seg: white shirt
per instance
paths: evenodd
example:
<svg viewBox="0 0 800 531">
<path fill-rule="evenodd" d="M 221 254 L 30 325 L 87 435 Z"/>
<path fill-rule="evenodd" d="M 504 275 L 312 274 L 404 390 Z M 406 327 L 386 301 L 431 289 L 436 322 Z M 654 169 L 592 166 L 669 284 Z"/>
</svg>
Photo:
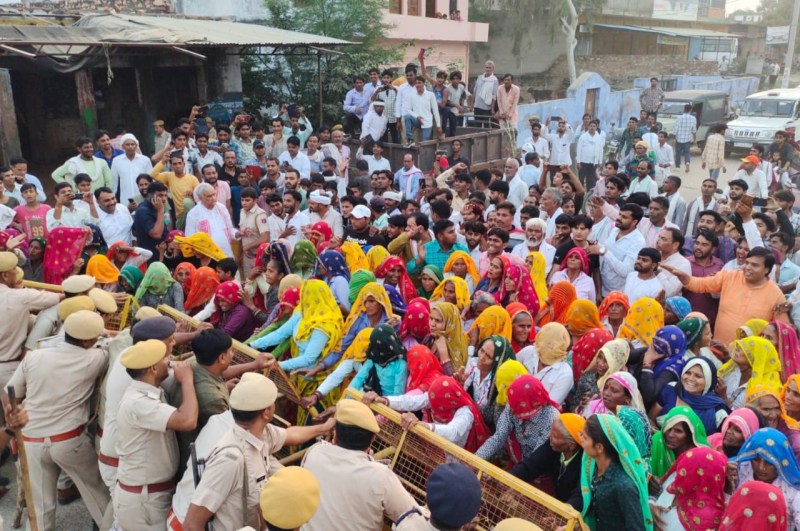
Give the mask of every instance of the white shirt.
<svg viewBox="0 0 800 531">
<path fill-rule="evenodd" d="M 367 161 L 368 165 L 368 171 L 371 176 L 375 171 L 384 170 L 391 171 L 390 163 L 388 159 L 382 156 L 379 160 L 372 155 L 363 155 L 361 149 L 357 150 L 356 158 L 358 159 Z"/>
<path fill-rule="evenodd" d="M 387 113 L 385 111 L 380 115 L 374 111 L 374 102 L 370 104 L 370 108 L 364 117 L 362 124 L 362 129 L 360 137 L 362 139 L 369 135 L 375 141 L 380 140 L 386 130 L 388 121 Z"/>
<path fill-rule="evenodd" d="M 738 170 L 733 179 L 740 179 L 745 181 L 748 185 L 747 194 L 757 198 L 767 198 L 769 191 L 767 180 L 765 173 L 757 168 L 753 170 L 752 174 L 748 174 L 744 169 Z M 726 186 L 725 194 L 727 197 L 729 188 Z"/>
<path fill-rule="evenodd" d="M 604 137 L 598 133 L 592 134 L 588 132 L 580 135 L 577 142 L 577 152 L 576 157 L 578 163 L 592 164 L 597 165 L 603 162 Z"/>
<path fill-rule="evenodd" d="M 656 164 L 667 164 L 673 167 L 674 163 L 674 151 L 671 145 L 665 142 L 662 147 L 661 143 L 657 143 L 650 148 L 655 153 L 656 157 Z"/>
<path fill-rule="evenodd" d="M 656 247 L 658 233 L 665 228 L 680 228 L 665 218 L 663 225 L 659 227 L 655 226 L 648 217 L 644 217 L 638 223 L 637 227 L 644 237 L 645 241 L 645 246 L 650 247 Z"/>
<path fill-rule="evenodd" d="M 315 213 L 309 213 L 307 214 L 310 224 L 313 224 L 319 221 L 324 221 L 329 225 L 334 235 L 338 238 L 343 238 L 343 219 L 341 214 L 332 207 L 329 207 L 324 217 L 322 217 Z"/>
<path fill-rule="evenodd" d="M 421 117 L 421 128 L 429 128 L 433 126 L 441 127 L 441 120 L 437 103 L 433 92 L 425 90 L 421 95 L 415 89 L 413 93 L 409 94 L 404 115 L 410 115 L 415 118 Z"/>
<path fill-rule="evenodd" d="M 278 158 L 280 164 L 287 163 L 299 172 L 301 178 L 310 178 L 311 169 L 310 166 L 310 161 L 307 155 L 301 151 L 299 151 L 296 157 L 292 158 L 287 149 L 287 151 L 282 152 Z"/>
<path fill-rule="evenodd" d="M 64 206 L 62 210 L 60 219 L 56 220 L 54 216 L 56 209 L 54 208 L 48 211 L 46 215 L 46 224 L 49 232 L 56 227 L 62 226 L 65 227 L 82 227 L 88 224 L 95 224 L 100 223 L 98 219 L 91 216 L 90 211 L 73 205 L 71 210 Z"/>
<path fill-rule="evenodd" d="M 219 167 L 223 167 L 224 162 L 220 154 L 215 151 L 208 150 L 204 156 L 198 151 L 196 154 L 196 175 L 202 176 L 202 168 L 209 164 L 214 164 Z M 113 177 L 113 171 L 112 174 Z"/>
<path fill-rule="evenodd" d="M 20 205 L 26 204 L 26 202 L 23 198 L 21 194 L 21 185 L 15 181 L 14 184 L 13 190 L 8 191 L 3 184 L 3 191 L 4 195 L 11 197 L 17 200 Z M 38 191 L 37 194 L 38 197 Z"/>
<path fill-rule="evenodd" d="M 648 174 L 644 179 L 636 178 L 632 179 L 628 189 L 624 197 L 629 197 L 631 194 L 641 192 L 647 193 L 650 198 L 656 197 L 658 194 L 658 185 Z"/>
<path fill-rule="evenodd" d="M 550 155 L 549 143 L 547 139 L 540 135 L 539 138 L 534 141 L 532 136 L 528 141 L 524 143 L 521 149 L 521 159 L 524 164 L 524 158 L 527 153 L 534 152 L 538 154 L 540 158 L 546 161 Z"/>
<path fill-rule="evenodd" d="M 657 277 L 661 283 L 664 289 L 666 298 L 682 295 L 683 285 L 677 277 L 659 266 Z M 679 251 L 666 258 L 661 260 L 661 265 L 667 265 L 687 274 L 692 275 L 691 265 L 687 258 L 681 255 Z"/>
<path fill-rule="evenodd" d="M 548 366 L 543 366 L 542 371 L 537 371 L 539 362 L 539 357 L 535 345 L 530 345 L 520 350 L 516 355 L 517 360 L 523 364 L 533 376 L 540 380 L 542 384 L 548 392 L 552 400 L 560 404 L 562 404 L 566 399 L 573 386 L 574 379 L 570 365 L 565 361 L 557 362 Z"/>
<path fill-rule="evenodd" d="M 605 255 L 601 256 L 601 267 L 602 295 L 606 296 L 610 292 L 616 290 L 623 290 L 628 274 L 634 271 L 634 264 L 639 252 L 644 245 L 644 238 L 638 230 L 634 230 L 618 240 L 619 229 L 615 227 L 603 243 L 606 249 Z"/>
<path fill-rule="evenodd" d="M 573 134 L 569 128 L 560 136 L 556 133 L 548 134 L 547 137 L 551 145 L 551 154 L 547 164 L 554 165 L 572 165 L 572 160 L 570 152 L 570 146 Z"/>
<path fill-rule="evenodd" d="M 463 406 L 455 412 L 454 418 L 448 423 L 444 424 L 438 423 L 434 421 L 434 432 L 453 443 L 459 446 L 464 447 L 467 441 L 469 433 L 475 420 L 473 414 L 467 406 Z M 426 392 L 421 394 L 393 396 L 387 397 L 391 408 L 401 411 L 418 411 L 430 408 L 428 393 Z"/>
<path fill-rule="evenodd" d="M 99 226 L 106 242 L 109 246 L 118 241 L 123 241 L 129 246 L 132 242 L 131 228 L 133 223 L 132 217 L 127 207 L 119 203 L 115 205 L 115 211 L 110 214 L 99 208 L 96 209 L 100 220 Z"/>
<path fill-rule="evenodd" d="M 656 298 L 663 287 L 657 276 L 650 279 L 644 280 L 640 279 L 637 272 L 628 273 L 623 291 L 628 297 L 630 304 L 644 297 Z"/>
<path fill-rule="evenodd" d="M 702 196 L 701 196 L 690 202 L 684 222 L 682 224 L 682 229 L 685 236 L 693 236 L 699 219 L 699 213 L 705 210 L 716 210 L 717 204 L 713 196 L 708 204 L 706 205 Z"/>
<path fill-rule="evenodd" d="M 508 182 L 509 186 L 509 194 L 507 200 L 513 204 L 514 204 L 518 213 L 523 205 L 523 201 L 528 194 L 528 185 L 520 178 L 520 171 L 518 171 L 516 175 Z"/>
<path fill-rule="evenodd" d="M 268 229 L 270 236 L 270 243 L 278 240 L 281 233 L 285 230 L 286 226 L 285 221 L 281 218 L 275 215 L 276 214 L 271 214 L 267 220 L 268 225 Z"/>
<path fill-rule="evenodd" d="M 186 217 L 186 235 L 189 236 L 198 232 L 206 232 L 228 257 L 234 257 L 230 242 L 234 239 L 234 230 L 230 215 L 226 207 L 220 203 L 216 203 L 212 209 L 208 209 L 202 204 L 198 204 L 190 210 Z"/>
<path fill-rule="evenodd" d="M 524 262 L 529 254 L 534 251 L 542 253 L 546 261 L 546 274 L 548 274 L 552 266 L 556 250 L 556 248 L 547 242 L 542 241 L 538 249 L 531 249 L 528 247 L 527 242 L 523 242 L 513 247 L 511 252 L 509 254 L 520 258 Z"/>
<path fill-rule="evenodd" d="M 407 114 L 406 110 L 408 106 L 408 101 L 412 93 L 416 93 L 416 89 L 414 85 L 411 85 L 407 82 L 399 87 L 396 87 L 397 91 L 395 106 L 395 117 L 400 118 Z"/>
<path fill-rule="evenodd" d="M 285 237 L 293 247 L 302 239 L 306 239 L 305 238 L 302 228 L 311 226 L 310 220 L 307 215 L 302 212 L 298 211 L 290 218 L 292 219 L 285 218 L 284 222 L 286 227 L 296 227 L 295 234 Z"/>
<path fill-rule="evenodd" d="M 547 223 L 545 234 L 545 238 L 550 238 L 554 234 L 556 225 L 555 220 L 564 212 L 559 206 L 556 211 L 553 214 L 553 215 L 546 218 L 543 216 L 547 216 L 546 212 L 542 210 L 540 214 L 540 218 L 546 219 Z"/>
<path fill-rule="evenodd" d="M 123 205 L 127 205 L 130 199 L 139 194 L 136 178 L 143 173 L 150 174 L 153 168 L 150 158 L 137 153 L 134 156 L 133 160 L 129 159 L 125 153 L 116 156 L 112 161 L 111 174 L 113 185 L 113 190 L 115 194 L 119 191 L 119 202 Z"/>
<path fill-rule="evenodd" d="M 566 281 L 571 283 L 574 287 L 576 291 L 578 299 L 586 299 L 593 302 L 596 301 L 596 289 L 592 278 L 588 275 L 582 272 L 579 275 L 573 282 L 570 278 L 565 268 L 553 274 L 551 281 L 551 285 L 561 281 Z"/>
</svg>

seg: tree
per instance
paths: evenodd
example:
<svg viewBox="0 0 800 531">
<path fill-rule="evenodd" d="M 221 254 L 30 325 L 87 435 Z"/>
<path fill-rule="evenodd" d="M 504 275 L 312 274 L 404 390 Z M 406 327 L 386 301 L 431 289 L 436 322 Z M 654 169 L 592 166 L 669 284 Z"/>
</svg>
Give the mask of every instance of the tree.
<svg viewBox="0 0 800 531">
<path fill-rule="evenodd" d="M 366 76 L 368 69 L 392 63 L 401 58 L 400 48 L 387 46 L 382 42 L 389 27 L 383 21 L 382 15 L 388 7 L 388 0 L 268 0 L 264 2 L 270 15 L 269 25 L 277 28 L 336 38 L 360 44 L 339 48 L 340 54 L 324 54 L 321 58 L 321 73 L 323 80 L 323 120 L 339 120 L 342 114 L 341 106 L 345 95 L 352 85 L 352 77 L 358 74 Z M 242 63 L 243 88 L 250 100 L 248 105 L 252 108 L 281 104 L 288 101 L 304 106 L 312 123 L 317 123 L 317 108 L 319 99 L 318 84 L 317 55 L 304 54 L 305 50 L 289 51 L 282 55 L 246 56 Z"/>
<path fill-rule="evenodd" d="M 513 44 L 512 50 L 519 64 L 523 56 L 522 51 L 523 47 L 532 45 L 530 37 L 533 23 L 542 19 L 550 30 L 551 41 L 555 42 L 558 35 L 563 36 L 565 40 L 565 51 L 571 83 L 577 78 L 574 55 L 577 39 L 576 34 L 581 16 L 598 10 L 604 5 L 606 0 L 482 0 L 483 4 L 478 10 L 479 16 L 504 33 L 511 35 Z"/>
</svg>

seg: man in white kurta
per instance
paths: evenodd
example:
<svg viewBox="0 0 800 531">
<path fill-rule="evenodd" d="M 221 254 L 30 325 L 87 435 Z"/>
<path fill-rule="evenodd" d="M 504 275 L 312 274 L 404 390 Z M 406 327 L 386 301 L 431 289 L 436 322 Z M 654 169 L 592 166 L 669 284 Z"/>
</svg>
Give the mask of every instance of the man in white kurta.
<svg viewBox="0 0 800 531">
<path fill-rule="evenodd" d="M 149 158 L 137 152 L 139 144 L 135 136 L 131 134 L 124 134 L 121 139 L 121 143 L 124 153 L 115 157 L 112 164 L 111 173 L 114 193 L 119 195 L 119 203 L 127 207 L 129 200 L 140 194 L 136 182 L 137 176 L 143 173 L 150 175 L 153 167 Z"/>
<path fill-rule="evenodd" d="M 198 232 L 206 232 L 224 253 L 228 257 L 234 257 L 230 242 L 235 238 L 235 231 L 229 212 L 225 206 L 217 202 L 216 190 L 207 183 L 201 183 L 197 188 L 196 192 L 200 198 L 201 202 L 191 209 L 187 215 L 186 222 L 186 235 L 190 236 Z"/>
</svg>

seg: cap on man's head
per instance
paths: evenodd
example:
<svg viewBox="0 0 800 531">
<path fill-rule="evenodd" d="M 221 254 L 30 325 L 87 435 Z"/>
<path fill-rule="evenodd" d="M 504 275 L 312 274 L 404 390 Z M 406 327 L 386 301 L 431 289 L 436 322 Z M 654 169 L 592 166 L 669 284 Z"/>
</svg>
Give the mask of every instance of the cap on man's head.
<svg viewBox="0 0 800 531">
<path fill-rule="evenodd" d="M 164 121 L 162 120 L 157 120 L 153 122 L 154 127 L 155 126 L 164 126 Z"/>
<path fill-rule="evenodd" d="M 259 139 L 258 139 L 253 142 L 253 148 L 259 147 L 263 147 L 265 146 L 265 142 L 263 140 Z"/>
<path fill-rule="evenodd" d="M 102 314 L 112 314 L 117 312 L 118 310 L 117 304 L 112 294 L 99 288 L 93 288 L 89 291 L 88 295 L 93 302 L 97 311 Z"/>
<path fill-rule="evenodd" d="M 371 213 L 368 207 L 364 205 L 356 205 L 351 212 L 351 217 L 355 219 L 371 218 Z"/>
<path fill-rule="evenodd" d="M 474 471 L 462 463 L 447 463 L 439 466 L 432 472 L 426 483 L 427 503 L 432 519 L 450 528 L 459 528 L 472 521 L 480 510 L 482 493 L 480 483 Z"/>
<path fill-rule="evenodd" d="M 120 362 L 126 369 L 143 369 L 151 367 L 163 359 L 167 351 L 167 345 L 162 341 L 154 339 L 149 340 L 143 341 L 137 343 L 123 351 L 120 356 Z"/>
<path fill-rule="evenodd" d="M 230 406 L 232 410 L 253 412 L 254 411 L 261 411 L 268 408 L 274 404 L 277 398 L 278 393 L 277 388 L 273 382 L 268 378 L 262 375 L 257 375 L 260 377 L 249 377 L 245 380 L 241 380 L 236 386 L 230 394 Z"/>
<path fill-rule="evenodd" d="M 385 208 L 386 203 L 384 198 L 376 195 L 371 198 L 369 202 L 369 206 L 372 208 L 377 209 L 381 209 Z"/>
<path fill-rule="evenodd" d="M 93 301 L 89 296 L 81 295 L 62 300 L 58 305 L 58 317 L 63 322 L 71 315 L 82 310 L 91 311 L 95 311 L 95 305 Z"/>
<path fill-rule="evenodd" d="M 68 277 L 63 281 L 61 285 L 65 293 L 73 294 L 86 292 L 96 286 L 96 280 L 93 276 L 87 275 L 74 275 L 69 277 Z"/>
<path fill-rule="evenodd" d="M 402 200 L 402 195 L 398 192 L 390 191 L 386 191 L 388 192 L 384 192 L 383 197 L 386 200 L 393 200 L 399 202 L 403 201 Z"/>
<path fill-rule="evenodd" d="M 749 155 L 745 157 L 741 159 L 740 158 L 741 162 L 750 163 L 756 166 L 760 165 L 760 160 L 757 156 L 753 155 Z"/>
<path fill-rule="evenodd" d="M 331 205 L 332 201 L 332 196 L 327 192 L 319 190 L 315 190 L 310 193 L 308 197 L 308 201 L 309 201 L 324 205 Z"/>
<path fill-rule="evenodd" d="M 102 317 L 93 311 L 87 310 L 80 310 L 71 314 L 65 319 L 63 328 L 66 335 L 79 340 L 90 340 L 98 338 L 104 332 L 104 322 Z"/>
<path fill-rule="evenodd" d="M 161 316 L 160 312 L 154 308 L 149 306 L 142 306 L 136 313 L 134 317 L 136 321 L 141 321 L 148 318 L 157 317 Z"/>
<path fill-rule="evenodd" d="M 2 251 L 0 254 L 0 273 L 8 272 L 13 270 L 17 267 L 18 261 L 17 257 L 13 252 Z"/>
<path fill-rule="evenodd" d="M 260 496 L 260 505 L 262 516 L 270 525 L 283 529 L 294 529 L 300 527 L 312 519 L 318 508 L 320 500 L 320 489 L 318 481 L 312 473 L 305 469 L 297 466 L 289 466 L 280 469 L 269 478 L 262 488 Z"/>
<path fill-rule="evenodd" d="M 360 401 L 351 399 L 341 399 L 336 406 L 335 418 L 338 423 L 349 426 L 354 426 L 376 434 L 380 432 L 380 428 L 374 414 L 369 407 Z"/>
<path fill-rule="evenodd" d="M 159 315 L 157 316 L 143 319 L 134 325 L 131 331 L 132 338 L 136 342 L 147 340 L 160 340 L 167 339 L 175 333 L 176 329 L 176 322 L 168 317 Z"/>
</svg>

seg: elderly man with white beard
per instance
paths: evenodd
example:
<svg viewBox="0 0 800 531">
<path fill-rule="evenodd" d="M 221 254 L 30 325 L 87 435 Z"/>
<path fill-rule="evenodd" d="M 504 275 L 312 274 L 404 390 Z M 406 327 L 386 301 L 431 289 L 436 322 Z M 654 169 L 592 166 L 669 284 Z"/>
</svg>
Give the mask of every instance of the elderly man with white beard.
<svg viewBox="0 0 800 531">
<path fill-rule="evenodd" d="M 128 134 L 121 136 L 121 145 L 124 153 L 114 157 L 111 167 L 111 174 L 114 194 L 118 196 L 120 204 L 127 206 L 130 200 L 139 194 L 136 178 L 143 173 L 150 175 L 153 168 L 150 159 L 138 152 L 139 148 L 139 142 L 133 134 Z"/>
<path fill-rule="evenodd" d="M 231 241 L 240 237 L 239 233 L 234 229 L 230 214 L 224 205 L 217 202 L 217 192 L 213 186 L 207 183 L 201 183 L 196 187 L 195 192 L 200 199 L 199 203 L 188 212 L 186 219 L 186 237 L 199 232 L 206 232 L 228 257 L 234 256 L 231 246 Z"/>
<path fill-rule="evenodd" d="M 536 251 L 540 252 L 544 255 L 546 262 L 546 275 L 550 271 L 553 264 L 556 248 L 545 241 L 546 222 L 539 218 L 532 218 L 527 221 L 525 227 L 525 241 L 515 246 L 512 250 L 510 254 L 520 258 L 524 261 L 530 253 Z"/>
</svg>

